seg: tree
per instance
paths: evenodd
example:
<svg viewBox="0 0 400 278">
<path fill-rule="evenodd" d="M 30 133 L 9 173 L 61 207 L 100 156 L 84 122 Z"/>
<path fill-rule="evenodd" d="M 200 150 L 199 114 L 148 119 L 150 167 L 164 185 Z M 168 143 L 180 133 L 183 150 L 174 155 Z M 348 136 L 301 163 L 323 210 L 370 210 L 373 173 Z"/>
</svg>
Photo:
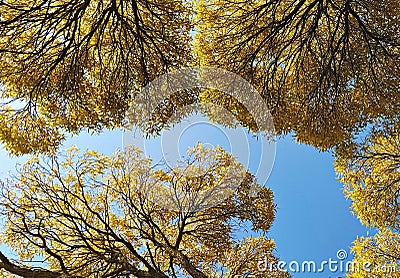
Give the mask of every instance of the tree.
<svg viewBox="0 0 400 278">
<path fill-rule="evenodd" d="M 0 118 L 0 139 L 9 151 L 16 154 L 47 151 L 61 142 L 65 132 L 77 132 L 83 128 L 94 130 L 120 126 L 130 101 L 134 102 L 142 87 L 159 75 L 185 65 L 193 65 L 221 67 L 236 73 L 251 82 L 265 99 L 274 117 L 276 128 L 279 134 L 295 133 L 298 140 L 322 149 L 331 148 L 351 138 L 364 126 L 381 117 L 395 118 L 399 110 L 399 3 L 395 0 L 376 1 L 336 0 L 299 0 L 230 2 L 213 0 L 187 1 L 146 0 L 142 1 L 54 1 L 2 1 L 0 5 L 2 12 L 0 19 L 0 78 L 3 98 L 11 101 L 20 100 L 23 108 L 4 106 Z M 254 121 L 231 97 L 212 92 L 199 97 L 196 101 L 218 103 L 233 110 L 241 123 L 254 130 Z M 216 111 L 207 111 L 218 121 L 228 121 Z M 191 92 L 182 92 L 182 101 L 192 102 Z M 155 122 L 162 126 L 166 114 Z M 158 132 L 150 126 L 147 131 Z"/>
<path fill-rule="evenodd" d="M 400 139 L 398 131 L 394 130 L 391 134 L 380 132 L 374 133 L 364 142 L 355 147 L 352 151 L 342 152 L 337 154 L 336 165 L 336 171 L 341 174 L 340 181 L 345 184 L 345 195 L 352 200 L 352 209 L 363 224 L 380 228 L 391 227 L 397 230 L 400 230 L 400 207 L 399 203 L 400 193 Z"/>
<path fill-rule="evenodd" d="M 400 139 L 398 125 L 390 125 L 378 130 L 373 130 L 364 142 L 338 150 L 335 165 L 336 170 L 340 175 L 340 181 L 345 184 L 344 193 L 352 202 L 351 209 L 364 225 L 377 229 L 377 233 L 370 237 L 361 237 L 355 241 L 352 251 L 355 255 L 353 262 L 357 265 L 350 277 L 364 277 L 372 274 L 376 277 L 399 277 L 400 250 L 399 248 L 400 240 L 399 236 L 400 226 Z M 362 268 L 365 263 L 371 263 L 367 269 Z"/>
<path fill-rule="evenodd" d="M 201 65 L 221 67 L 236 73 L 254 85 L 269 105 L 278 133 L 285 134 L 293 131 L 299 141 L 312 145 L 321 149 L 328 149 L 352 138 L 362 127 L 380 117 L 394 118 L 399 114 L 399 99 L 400 55 L 399 25 L 400 9 L 399 2 L 394 0 L 377 1 L 335 0 L 326 0 L 238 1 L 200 0 L 197 9 L 197 30 L 195 44 L 195 55 Z M 219 101 L 229 103 L 231 98 L 219 97 Z M 209 95 L 211 101 L 214 95 Z"/>
<path fill-rule="evenodd" d="M 379 127 L 382 120 L 398 124 L 400 99 L 399 2 L 395 0 L 374 1 L 344 0 L 221 1 L 217 0 L 181 1 L 152 0 L 130 1 L 51 0 L 42 2 L 30 0 L 21 1 L 0 1 L 0 96 L 4 101 L 0 113 L 0 140 L 11 154 L 22 154 L 34 152 L 54 154 L 67 132 L 77 133 L 84 128 L 94 131 L 121 126 L 129 107 L 138 107 L 133 113 L 141 121 L 142 88 L 159 75 L 187 65 L 220 67 L 238 74 L 256 87 L 274 116 L 275 129 L 278 134 L 294 133 L 298 140 L 323 150 L 335 148 L 337 171 L 342 174 L 346 194 L 353 201 L 352 208 L 363 224 L 378 228 L 379 234 L 373 238 L 362 239 L 355 243 L 356 260 L 368 254 L 369 246 L 380 246 L 389 255 L 392 250 L 382 242 L 399 240 L 389 234 L 398 232 L 398 131 L 368 132 L 364 143 L 359 143 L 360 133 L 371 126 Z M 229 236 L 230 219 L 253 220 L 260 216 L 247 212 L 246 216 L 224 203 L 212 208 L 205 205 L 202 210 L 216 216 L 229 207 L 234 211 L 212 228 L 219 237 L 215 242 L 208 238 L 197 245 L 200 251 L 218 260 L 206 259 L 172 249 L 163 239 L 155 239 L 137 252 L 144 260 L 124 249 L 125 243 L 113 238 L 112 232 L 120 226 L 107 226 L 103 229 L 91 230 L 111 220 L 120 221 L 118 213 L 97 216 L 92 205 L 109 212 L 113 206 L 99 188 L 110 190 L 116 203 L 125 190 L 110 186 L 96 187 L 90 182 L 90 193 L 76 192 L 69 188 L 45 188 L 66 198 L 47 204 L 38 219 L 31 208 L 38 204 L 21 175 L 15 185 L 21 185 L 20 193 L 14 196 L 12 186 L 5 190 L 5 198 L 9 200 L 5 208 L 16 212 L 8 221 L 19 223 L 20 231 L 8 233 L 21 235 L 19 244 L 26 242 L 23 257 L 42 251 L 51 268 L 37 275 L 60 275 L 67 272 L 85 276 L 92 271 L 130 271 L 132 275 L 152 276 L 181 271 L 194 276 L 211 275 L 210 265 L 229 276 L 236 266 L 239 272 L 255 266 L 242 267 L 239 254 L 257 254 L 255 241 L 248 239 L 234 245 L 234 240 L 220 242 Z M 155 104 L 156 110 L 141 126 L 147 133 L 157 133 L 180 116 L 191 112 L 184 109 L 187 105 L 211 103 L 230 111 L 234 117 L 225 117 L 221 109 L 202 109 L 214 121 L 229 125 L 239 122 L 253 132 L 261 131 L 253 114 L 238 100 L 214 88 L 197 88 L 177 92 Z M 44 223 L 56 228 L 47 216 L 53 213 L 64 217 L 64 209 L 71 198 L 85 208 L 64 223 L 75 224 L 83 236 L 77 239 L 85 242 L 88 231 L 98 237 L 84 248 L 94 249 L 86 263 L 78 256 L 71 269 L 63 269 L 62 261 L 69 259 L 58 255 L 72 246 L 67 235 L 49 232 L 42 241 L 40 229 Z M 146 222 L 153 216 L 170 230 L 168 219 L 180 218 L 169 212 L 161 215 L 160 200 L 152 200 L 157 211 L 138 224 L 152 226 Z M 169 172 L 146 169 L 146 175 L 159 182 L 171 183 L 180 172 L 176 169 Z M 34 271 L 27 266 L 16 264 L 2 256 L 2 265 L 12 271 Z M 56 159 L 52 158 L 45 176 L 30 175 L 38 179 L 52 177 L 62 183 L 64 176 L 51 175 Z M 217 245 L 236 254 L 230 262 L 220 259 Z M 121 266 L 107 256 L 111 255 L 131 256 Z M 188 204 L 177 199 L 172 203 L 179 212 L 186 212 Z M 147 197 L 162 192 L 171 198 L 162 186 L 145 193 Z M 112 160 L 100 170 L 120 169 Z M 98 200 L 85 205 L 87 194 L 94 194 Z M 59 209 L 58 203 L 65 206 L 55 212 L 47 209 Z M 261 246 L 271 246 L 261 238 Z M 141 200 L 140 192 L 135 193 L 136 200 Z M 189 183 L 203 185 L 204 180 Z M 84 222 L 86 215 L 94 222 Z M 106 237 L 103 246 L 97 241 Z M 215 179 L 207 176 L 207 184 Z M 26 165 L 39 167 L 37 162 Z M 144 173 L 136 173 L 138 178 Z"/>
<path fill-rule="evenodd" d="M 113 0 L 101 1 L 79 0 L 19 1 L 9 0 L 0 2 L 0 98 L 4 100 L 0 112 L 0 139 L 10 153 L 17 154 L 51 151 L 61 143 L 65 132 L 78 133 L 83 127 L 93 131 L 120 126 L 131 99 L 138 94 L 140 89 L 155 77 L 170 70 L 188 64 L 191 60 L 189 40 L 189 32 L 193 25 L 189 19 L 191 12 L 190 3 L 179 1 L 147 0 L 141 1 L 121 1 Z"/>
<path fill-rule="evenodd" d="M 399 265 L 400 259 L 400 253 L 399 244 L 400 240 L 398 232 L 394 232 L 390 230 L 387 229 L 381 230 L 373 236 L 357 238 L 353 243 L 352 252 L 355 254 L 352 262 L 352 270 L 351 268 L 347 276 L 353 278 L 372 277 L 382 278 L 391 277 L 400 277 Z"/>
<path fill-rule="evenodd" d="M 274 218 L 275 207 L 271 190 L 257 185 L 253 176 L 246 172 L 244 176 L 233 174 L 226 181 L 227 169 L 232 166 L 236 169 L 242 168 L 231 156 L 219 148 L 207 150 L 198 145 L 191 150 L 187 161 L 182 167 L 169 169 L 152 166 L 151 159 L 144 157 L 140 150 L 132 147 L 109 157 L 89 150 L 81 156 L 77 148 L 71 148 L 63 159 L 54 156 L 40 159 L 34 155 L 19 171 L 18 176 L 3 185 L 1 208 L 6 223 L 0 240 L 18 254 L 18 260 L 11 260 L 0 253 L 0 266 L 7 278 L 14 275 L 24 277 L 241 277 L 289 277 L 287 273 L 274 270 L 259 271 L 258 262 L 265 258 L 272 264 L 278 260 L 273 253 L 275 246 L 273 240 L 265 236 Z M 232 185 L 236 179 L 238 185 L 215 205 L 199 208 L 200 201 L 205 197 L 199 193 L 225 183 Z M 260 236 L 251 238 L 247 231 L 249 227 Z M 32 265 L 28 264 L 39 260 L 40 264 Z M 258 188 L 252 195 L 251 188 Z M 170 196 L 162 193 L 175 192 Z M 188 196 L 188 203 L 182 201 Z"/>
</svg>

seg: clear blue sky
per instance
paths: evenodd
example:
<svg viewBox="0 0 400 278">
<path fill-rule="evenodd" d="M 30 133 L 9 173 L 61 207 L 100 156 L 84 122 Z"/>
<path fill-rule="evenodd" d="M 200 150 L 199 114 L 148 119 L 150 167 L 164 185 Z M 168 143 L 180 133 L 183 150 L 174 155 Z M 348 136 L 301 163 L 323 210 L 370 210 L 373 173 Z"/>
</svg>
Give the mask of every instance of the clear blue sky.
<svg viewBox="0 0 400 278">
<path fill-rule="evenodd" d="M 357 235 L 365 235 L 367 231 L 349 211 L 349 202 L 345 200 L 341 190 L 342 186 L 337 182 L 333 166 L 333 157 L 328 153 L 322 153 L 309 146 L 301 145 L 295 142 L 291 136 L 277 140 L 276 157 L 272 172 L 266 183 L 274 192 L 278 209 L 275 221 L 269 235 L 276 241 L 278 254 L 280 258 L 288 263 L 295 260 L 301 265 L 302 261 L 314 260 L 319 268 L 321 261 L 338 260 L 336 254 L 338 250 L 342 249 L 349 253 L 351 244 Z M 219 144 L 230 151 L 229 140 L 218 128 L 205 124 L 198 124 L 186 130 L 180 137 L 179 146 L 181 153 L 184 153 L 186 148 L 195 144 L 199 141 L 215 145 Z M 86 134 L 67 140 L 63 147 L 70 146 L 74 144 L 83 149 L 90 148 L 109 154 L 122 146 L 122 140 L 121 131 L 112 131 L 93 137 Z M 24 161 L 22 159 L 11 159 L 4 150 L 0 148 L 0 179 L 7 177 L 9 170 L 15 169 L 15 163 Z M 250 156 L 250 170 L 255 171 L 258 165 L 259 157 L 260 141 L 247 135 L 252 156 Z M 157 160 L 161 158 L 161 146 L 160 139 L 145 142 L 146 153 Z M 343 277 L 344 272 L 331 273 L 325 265 L 326 272 L 322 273 L 293 273 L 293 277 Z M 348 261 L 351 257 L 349 256 L 344 262 Z M 173 142 L 167 144 L 178 144 Z"/>
</svg>

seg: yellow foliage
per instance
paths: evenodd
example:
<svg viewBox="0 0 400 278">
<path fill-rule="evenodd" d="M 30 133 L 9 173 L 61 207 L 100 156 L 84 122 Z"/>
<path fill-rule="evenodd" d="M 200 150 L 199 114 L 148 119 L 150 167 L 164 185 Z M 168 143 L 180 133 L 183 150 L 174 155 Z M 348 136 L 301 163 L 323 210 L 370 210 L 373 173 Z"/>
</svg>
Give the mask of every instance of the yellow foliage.
<svg viewBox="0 0 400 278">
<path fill-rule="evenodd" d="M 259 261 L 266 257 L 272 262 L 278 260 L 273 253 L 275 246 L 273 240 L 265 237 L 243 239 L 234 236 L 233 232 L 247 233 L 244 225 L 251 223 L 253 232 L 267 233 L 274 218 L 275 207 L 271 190 L 257 185 L 253 176 L 248 173 L 244 176 L 230 169 L 244 169 L 232 156 L 220 148 L 208 149 L 199 144 L 188 152 L 189 158 L 176 169 L 153 168 L 151 159 L 144 157 L 140 149 L 132 148 L 108 156 L 89 150 L 82 154 L 76 146 L 68 149 L 64 158 L 34 156 L 18 171 L 20 175 L 3 186 L 1 207 L 5 217 L 5 225 L 0 239 L 16 253 L 24 271 L 33 270 L 25 264 L 39 257 L 44 260 L 40 270 L 70 277 L 119 277 L 130 274 L 136 277 L 167 277 L 173 272 L 189 277 L 234 277 L 251 274 L 255 277 L 263 277 L 269 273 L 261 273 L 257 267 Z M 286 273 L 274 273 L 275 277 L 288 277 Z M 229 189 L 222 186 L 228 177 Z M 249 193 L 256 188 L 255 194 Z M 212 195 L 202 194 L 208 191 Z M 211 200 L 213 205 L 207 204 Z M 17 273 L 6 269 L 10 273 Z M 0 256 L 0 265 L 3 260 Z"/>
<path fill-rule="evenodd" d="M 62 133 L 69 132 L 76 133 L 85 127 L 95 132 L 105 128 L 114 128 L 120 126 L 130 102 L 142 87 L 159 75 L 187 64 L 191 59 L 189 43 L 192 24 L 189 19 L 191 11 L 190 3 L 178 1 L 150 0 L 138 2 L 115 1 L 111 0 L 103 1 L 22 1 L 8 0 L 0 2 L 0 98 L 10 100 L 14 103 L 13 110 L 0 105 L 0 139 L 11 153 L 20 154 L 50 151 L 60 144 L 63 138 Z M 23 108 L 16 108 L 15 101 L 23 104 Z M 24 134 L 20 134 L 21 129 L 24 129 Z"/>
<path fill-rule="evenodd" d="M 335 167 L 339 175 L 339 180 L 345 184 L 344 193 L 352 202 L 351 209 L 364 225 L 378 229 L 374 236 L 358 238 L 353 244 L 352 251 L 355 255 L 353 261 L 354 268 L 347 277 L 400 277 L 399 263 L 400 259 L 400 239 L 399 235 L 400 227 L 400 207 L 399 203 L 400 193 L 400 136 L 397 128 L 393 127 L 382 131 L 372 131 L 365 141 L 351 147 L 338 150 L 336 156 Z"/>
<path fill-rule="evenodd" d="M 247 1 L 199 0 L 196 9 L 196 28 L 194 48 L 194 54 L 200 66 L 220 67 L 235 73 L 249 81 L 258 91 L 266 102 L 274 118 L 275 128 L 279 134 L 285 134 L 293 131 L 300 142 L 309 144 L 325 150 L 352 138 L 352 134 L 356 132 L 367 123 L 382 116 L 392 118 L 398 115 L 400 99 L 398 92 L 400 76 L 399 57 L 400 4 L 395 0 L 387 0 L 379 2 L 369 0 L 361 1 L 297 1 L 293 0 L 271 1 L 251 0 Z M 216 100 L 229 108 L 231 101 L 229 96 L 223 97 L 213 93 L 206 98 L 211 102 Z M 241 117 L 248 127 L 252 127 L 251 118 Z M 242 108 L 239 113 L 233 109 L 233 113 L 246 114 Z M 222 119 L 216 114 L 215 118 Z"/>
</svg>

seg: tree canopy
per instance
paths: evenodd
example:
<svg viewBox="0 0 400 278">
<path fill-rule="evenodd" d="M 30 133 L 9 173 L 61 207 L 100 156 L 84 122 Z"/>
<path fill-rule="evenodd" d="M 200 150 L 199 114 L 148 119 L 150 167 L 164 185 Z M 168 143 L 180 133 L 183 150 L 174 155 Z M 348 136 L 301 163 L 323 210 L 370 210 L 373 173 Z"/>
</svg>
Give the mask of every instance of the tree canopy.
<svg viewBox="0 0 400 278">
<path fill-rule="evenodd" d="M 270 273 L 258 271 L 258 262 L 266 256 L 271 263 L 278 260 L 274 254 L 275 243 L 266 234 L 274 218 L 275 207 L 271 190 L 256 184 L 254 177 L 248 172 L 231 193 L 221 197 L 220 202 L 211 207 L 199 210 L 194 207 L 202 198 L 193 197 L 184 207 L 182 194 L 172 195 L 168 202 L 175 202 L 177 206 L 165 206 L 152 195 L 151 187 L 157 192 L 170 188 L 189 197 L 225 181 L 220 175 L 229 165 L 235 162 L 232 156 L 219 148 L 207 150 L 197 145 L 183 167 L 171 169 L 166 168 L 156 169 L 152 166 L 151 159 L 146 157 L 136 147 L 107 156 L 91 151 L 80 154 L 77 148 L 71 148 L 63 158 L 52 157 L 40 158 L 34 155 L 19 171 L 19 175 L 3 184 L 1 205 L 5 226 L 2 242 L 10 246 L 19 258 L 13 262 L 0 253 L 0 265 L 4 272 L 26 277 L 225 277 L 264 277 L 269 274 L 278 277 L 288 277 L 286 273 L 275 270 Z M 191 172 L 195 166 L 197 175 L 183 175 L 182 171 Z M 259 232 L 259 237 L 251 237 L 247 229 Z M 41 261 L 40 266 L 32 267 L 26 262 Z M 254 186 L 258 188 L 254 194 L 249 193 Z"/>
<path fill-rule="evenodd" d="M 47 151 L 59 145 L 66 132 L 77 132 L 85 127 L 93 131 L 120 126 L 131 102 L 141 95 L 140 89 L 158 75 L 183 66 L 209 66 L 220 67 L 238 74 L 252 83 L 265 100 L 273 115 L 278 134 L 286 134 L 293 131 L 299 141 L 324 149 L 333 147 L 357 134 L 360 129 L 382 117 L 395 118 L 399 110 L 399 4 L 397 0 L 374 1 L 336 0 L 301 0 L 228 2 L 224 1 L 149 1 L 50 1 L 2 1 L 0 23 L 0 64 L 1 96 L 5 101 L 0 114 L 0 139 L 11 153 L 18 154 Z M 217 102 L 232 110 L 240 119 L 241 123 L 256 130 L 250 117 L 228 96 L 213 93 L 195 98 L 196 102 Z M 177 107 L 193 102 L 193 97 L 181 97 Z M 211 117 L 223 122 L 223 117 L 210 113 Z M 5 105 L 17 100 L 19 105 Z M 156 124 L 166 120 L 162 116 Z"/>
<path fill-rule="evenodd" d="M 340 181 L 345 184 L 344 193 L 352 202 L 351 209 L 360 220 L 362 224 L 377 229 L 376 235 L 368 237 L 361 237 L 356 240 L 352 249 L 355 256 L 353 261 L 359 266 L 355 269 L 352 277 L 365 277 L 365 275 L 372 274 L 376 277 L 387 277 L 388 273 L 396 277 L 400 259 L 399 239 L 400 225 L 400 140 L 398 126 L 389 126 L 381 130 L 375 130 L 363 141 L 351 147 L 344 148 L 336 153 L 337 158 L 335 164 L 336 170 L 340 175 Z M 370 263 L 369 271 L 364 270 L 361 266 L 365 263 Z"/>
<path fill-rule="evenodd" d="M 189 4 L 179 1 L 118 1 L 114 0 L 106 1 L 75 0 L 71 1 L 0 1 L 0 74 L 1 98 L 5 100 L 0 111 L 0 139 L 11 153 L 18 154 L 49 151 L 60 144 L 66 132 L 77 132 L 84 128 L 96 131 L 120 126 L 131 99 L 138 93 L 141 87 L 159 75 L 171 69 L 187 65 L 191 60 L 190 56 L 189 33 L 193 24 L 189 19 L 191 9 Z"/>
<path fill-rule="evenodd" d="M 237 239 L 232 233 L 244 223 L 252 223 L 254 231 L 267 232 L 273 219 L 272 192 L 264 187 L 253 197 L 250 192 L 255 179 L 248 173 L 224 202 L 211 207 L 206 203 L 191 203 L 196 192 L 222 182 L 222 173 L 229 167 L 234 168 L 234 183 L 240 180 L 241 166 L 222 150 L 208 151 L 197 149 L 193 153 L 196 167 L 206 164 L 212 168 L 211 172 L 195 178 L 182 175 L 182 171 L 196 172 L 200 168 L 154 170 L 137 149 L 109 157 L 90 152 L 81 157 L 72 149 L 64 160 L 57 158 L 58 148 L 68 134 L 77 134 L 84 129 L 94 132 L 121 127 L 129 113 L 141 121 L 140 127 L 148 134 L 156 134 L 173 123 L 199 104 L 216 104 L 201 110 L 214 121 L 230 126 L 240 123 L 254 133 L 264 131 L 255 119 L 265 111 L 254 114 L 239 100 L 215 88 L 196 88 L 174 92 L 152 104 L 156 108 L 147 119 L 142 118 L 146 93 L 142 89 L 157 77 L 186 66 L 223 68 L 251 82 L 257 91 L 247 94 L 259 94 L 273 115 L 276 135 L 293 134 L 299 142 L 309 144 L 321 150 L 334 150 L 335 168 L 344 187 L 344 193 L 352 202 L 351 208 L 362 224 L 377 229 L 375 236 L 357 238 L 353 247 L 356 262 L 370 261 L 376 265 L 399 262 L 399 207 L 400 24 L 400 3 L 396 0 L 328 0 L 232 1 L 210 0 L 185 1 L 173 0 L 43 0 L 0 0 L 0 141 L 11 155 L 46 154 L 48 158 L 38 159 L 36 155 L 21 169 L 19 176 L 4 183 L 2 207 L 6 222 L 4 242 L 18 251 L 18 261 L 12 261 L 0 252 L 0 268 L 9 273 L 26 277 L 115 277 L 119 276 L 160 277 L 187 275 L 194 277 L 264 277 L 265 273 L 257 273 L 253 259 L 262 253 L 274 260 L 272 240 L 266 237 Z M 173 209 L 167 210 L 162 201 L 153 199 L 156 191 L 166 193 L 165 186 L 172 186 L 185 196 L 168 194 Z M 24 264 L 25 260 L 33 262 L 38 255 L 43 262 L 39 268 Z M 365 277 L 366 272 L 354 271 L 351 277 Z M 286 273 L 270 273 L 274 277 L 285 277 Z"/>
<path fill-rule="evenodd" d="M 274 119 L 276 129 L 281 135 L 293 131 L 299 141 L 324 149 L 331 148 L 349 139 L 367 124 L 381 117 L 393 118 L 399 114 L 399 86 L 400 6 L 397 0 L 383 1 L 323 0 L 239 1 L 201 0 L 198 6 L 198 33 L 196 33 L 196 53 L 201 65 L 221 67 L 238 74 L 252 83 L 267 102 Z"/>
</svg>

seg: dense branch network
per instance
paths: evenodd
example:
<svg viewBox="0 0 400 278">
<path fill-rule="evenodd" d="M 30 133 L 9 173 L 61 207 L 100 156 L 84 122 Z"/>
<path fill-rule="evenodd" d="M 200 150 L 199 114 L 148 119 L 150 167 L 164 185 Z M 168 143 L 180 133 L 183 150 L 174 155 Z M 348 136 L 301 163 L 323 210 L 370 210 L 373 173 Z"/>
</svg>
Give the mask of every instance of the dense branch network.
<svg viewBox="0 0 400 278">
<path fill-rule="evenodd" d="M 240 168 L 229 154 L 220 149 L 206 150 L 198 144 L 184 167 L 165 170 L 153 168 L 151 160 L 143 156 L 139 150 L 131 149 L 108 157 L 91 151 L 79 156 L 77 149 L 71 149 L 64 159 L 48 158 L 43 161 L 35 157 L 26 163 L 15 180 L 3 185 L 2 202 L 3 215 L 6 220 L 2 241 L 10 246 L 18 257 L 19 261 L 13 262 L 0 254 L 0 266 L 5 272 L 24 277 L 191 277 L 197 278 L 216 277 L 263 277 L 270 274 L 279 277 L 289 277 L 285 274 L 272 269 L 271 273 L 261 272 L 256 264 L 265 257 L 273 263 L 278 259 L 273 255 L 274 241 L 261 235 L 268 231 L 273 220 L 275 207 L 271 190 L 257 185 L 253 177 L 248 173 L 243 176 L 233 174 L 227 181 L 226 172 L 230 165 Z M 212 206 L 198 208 L 200 203 L 206 202 L 203 192 L 217 187 L 224 183 L 234 184 L 236 179 L 237 186 Z M 42 268 L 34 268 L 17 262 L 37 261 L 39 256 Z M 243 236 L 249 228 L 262 234 L 255 238 Z M 253 187 L 259 188 L 254 194 L 250 194 Z M 240 237 L 233 235 L 243 233 Z"/>
<path fill-rule="evenodd" d="M 140 89 L 155 77 L 171 69 L 179 67 L 190 62 L 189 34 L 192 24 L 189 20 L 190 6 L 179 1 L 143 0 L 121 1 L 114 0 L 102 1 L 79 0 L 65 1 L 0 1 L 0 61 L 1 99 L 9 100 L 1 106 L 0 123 L 0 138 L 10 152 L 19 154 L 37 151 L 44 152 L 58 145 L 63 137 L 62 131 L 76 132 L 84 128 L 98 131 L 105 127 L 112 128 L 120 125 L 129 106 L 129 101 L 137 95 Z"/>
<path fill-rule="evenodd" d="M 199 2 L 198 11 L 199 30 L 196 40 L 197 48 L 196 52 L 202 65 L 218 66 L 234 72 L 250 81 L 264 97 L 273 115 L 276 128 L 280 133 L 294 132 L 300 141 L 324 149 L 330 148 L 348 139 L 362 127 L 380 117 L 394 118 L 399 113 L 400 42 L 399 1 L 313 0 L 251 1 L 236 2 L 232 1 L 205 0 Z"/>
</svg>

